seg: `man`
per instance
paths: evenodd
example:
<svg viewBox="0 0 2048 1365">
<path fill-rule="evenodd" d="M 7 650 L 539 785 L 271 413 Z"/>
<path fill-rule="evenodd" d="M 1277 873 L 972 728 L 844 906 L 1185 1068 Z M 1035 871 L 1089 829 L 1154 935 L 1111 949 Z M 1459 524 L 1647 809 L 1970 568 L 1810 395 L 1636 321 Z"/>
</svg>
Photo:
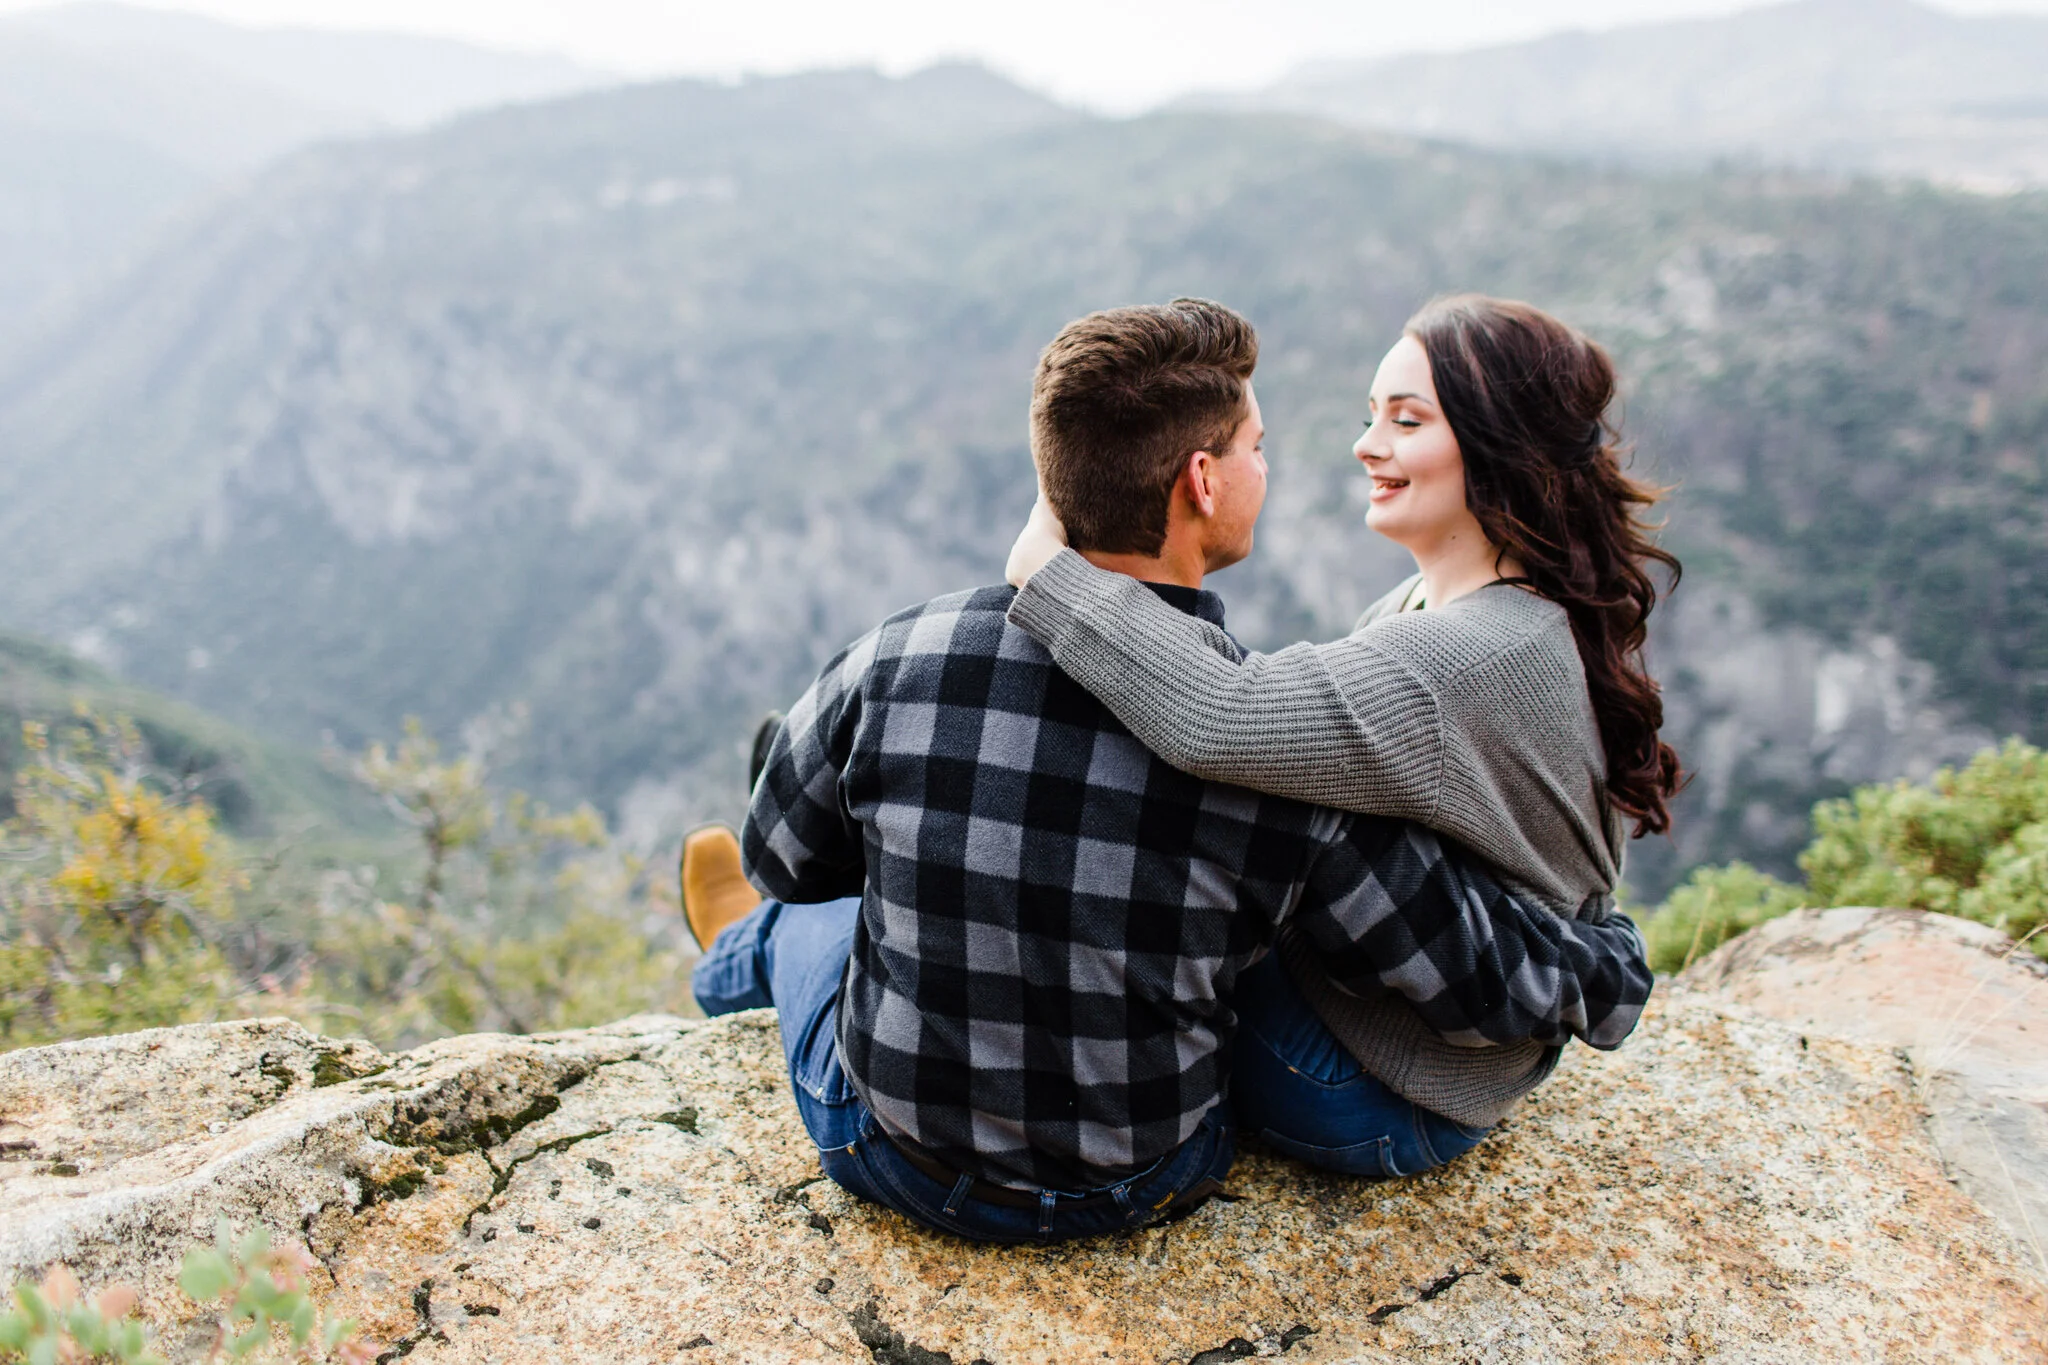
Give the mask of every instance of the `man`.
<svg viewBox="0 0 2048 1365">
<path fill-rule="evenodd" d="M 1235 1148 L 1227 1091 L 1236 984 L 1291 922 L 1324 949 L 1339 980 L 1406 993 L 1433 1027 L 1507 1042 L 1641 1006 L 1650 979 L 1632 926 L 1572 924 L 1516 900 L 1419 831 L 1203 781 L 1166 767 L 1004 617 L 1014 591 L 1000 586 L 944 597 L 898 614 L 840 654 L 794 707 L 766 755 L 739 848 L 726 831 L 698 832 L 684 846 L 685 909 L 704 946 L 694 988 L 708 1013 L 777 1005 L 799 1109 L 832 1180 L 927 1225 L 984 1241 L 1053 1240 L 1139 1225 L 1188 1211 L 1219 1187 Z M 1248 554 L 1266 488 L 1252 327 L 1228 309 L 1198 300 L 1101 312 L 1068 325 L 1040 359 L 1032 407 L 1033 459 L 1072 544 L 1098 565 L 1134 575 L 1171 605 L 1222 625 L 1221 606 L 1202 579 Z M 1560 983 L 1532 1006 L 1527 982 Z"/>
</svg>

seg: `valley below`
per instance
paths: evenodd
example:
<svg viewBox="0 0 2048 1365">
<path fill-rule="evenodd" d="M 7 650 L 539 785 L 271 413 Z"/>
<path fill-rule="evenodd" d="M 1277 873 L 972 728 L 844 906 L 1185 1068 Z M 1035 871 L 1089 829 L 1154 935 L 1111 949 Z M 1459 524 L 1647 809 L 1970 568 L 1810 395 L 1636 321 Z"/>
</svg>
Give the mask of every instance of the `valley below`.
<svg viewBox="0 0 2048 1365">
<path fill-rule="evenodd" d="M 1407 568 L 1361 526 L 1364 487 L 1349 456 L 1371 370 L 1409 312 L 1437 292 L 1468 289 L 1529 298 L 1593 332 L 1620 360 L 1639 469 L 1672 487 L 1664 536 L 1688 569 L 1653 633 L 1675 743 L 1696 774 L 1675 838 L 1638 844 L 1630 884 L 1655 899 L 1690 865 L 1736 857 L 1787 868 L 1815 799 L 1960 760 L 2000 735 L 2048 738 L 2048 195 L 1982 196 L 1783 171 L 1638 172 L 1414 141 L 1281 114 L 1181 111 L 1113 121 L 1075 114 L 968 66 L 895 79 L 852 71 L 720 85 L 672 82 L 587 94 L 294 153 L 193 213 L 75 306 L 8 335 L 0 372 L 0 624 L 63 643 L 131 679 L 298 747 L 357 747 L 415 715 L 439 735 L 514 702 L 533 717 L 512 775 L 553 801 L 595 800 L 642 847 L 741 809 L 745 742 L 761 712 L 788 704 L 836 648 L 903 604 L 994 579 L 1033 491 L 1024 419 L 1035 353 L 1067 319 L 1098 307 L 1191 294 L 1224 300 L 1259 325 L 1273 487 L 1254 560 L 1217 578 L 1237 633 L 1256 647 L 1336 634 Z"/>
</svg>

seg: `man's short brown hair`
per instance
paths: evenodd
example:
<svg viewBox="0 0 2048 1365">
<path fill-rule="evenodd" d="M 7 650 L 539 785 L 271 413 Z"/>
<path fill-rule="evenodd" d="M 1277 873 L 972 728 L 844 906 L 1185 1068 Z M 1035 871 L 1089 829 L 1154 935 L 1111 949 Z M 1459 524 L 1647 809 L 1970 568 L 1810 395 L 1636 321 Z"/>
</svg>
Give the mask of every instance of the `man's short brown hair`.
<svg viewBox="0 0 2048 1365">
<path fill-rule="evenodd" d="M 1031 410 L 1032 449 L 1044 492 L 1075 549 L 1155 555 L 1165 546 L 1171 492 L 1189 456 L 1200 449 L 1224 455 L 1247 414 L 1247 386 L 1257 361 L 1257 337 L 1250 323 L 1232 310 L 1207 300 L 1180 298 L 1169 304 L 1123 307 L 1095 313 L 1068 324 L 1042 353 L 1036 373 Z"/>
</svg>

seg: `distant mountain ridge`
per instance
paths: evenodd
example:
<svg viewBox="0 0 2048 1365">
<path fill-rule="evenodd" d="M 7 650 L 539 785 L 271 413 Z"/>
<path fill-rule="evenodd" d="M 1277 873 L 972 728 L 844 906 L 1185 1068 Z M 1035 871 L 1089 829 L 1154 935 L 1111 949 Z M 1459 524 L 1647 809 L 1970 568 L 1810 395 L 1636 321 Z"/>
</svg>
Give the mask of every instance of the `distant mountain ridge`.
<svg viewBox="0 0 2048 1365">
<path fill-rule="evenodd" d="M 398 35 L 239 27 L 195 16 L 110 3 L 80 3 L 0 15 L 0 320 L 16 319 L 54 298 L 100 279 L 170 213 L 215 185 L 290 150 L 324 139 L 419 127 L 462 111 L 557 95 L 617 80 L 554 56 L 496 52 L 449 41 Z"/>
<path fill-rule="evenodd" d="M 1906 0 L 1797 0 L 1724 17 L 1565 33 L 1526 42 L 1453 53 L 1325 63 L 1302 68 L 1260 92 L 1202 100 L 1212 105 L 1309 113 L 1363 126 L 1501 148 L 1699 162 L 1717 158 L 1922 177 L 1979 188 L 2048 185 L 2048 16 L 1953 15 Z"/>
<path fill-rule="evenodd" d="M 0 20 L 0 28 L 35 32 L 79 52 L 107 57 L 191 62 L 237 82 L 264 88 L 303 107 L 355 122 L 352 126 L 414 129 L 468 110 L 553 97 L 621 82 L 616 74 L 587 67 L 556 54 L 499 50 L 461 41 L 401 33 L 230 24 L 198 15 L 95 0 L 75 0 L 46 8 L 15 12 Z"/>
<path fill-rule="evenodd" d="M 1629 375 L 1628 421 L 1650 473 L 1682 483 L 1669 533 L 1690 571 L 1655 640 L 1677 744 L 1699 772 L 1676 843 L 1639 844 L 1630 875 L 1651 895 L 1685 862 L 1740 854 L 1782 866 L 1814 797 L 1959 757 L 1994 733 L 2048 734 L 2048 195 L 1989 198 L 1786 175 L 1638 173 L 1420 144 L 1292 117 L 1188 112 L 1117 121 L 1078 116 L 971 67 L 893 79 L 852 71 L 723 86 L 673 81 L 467 117 L 418 135 L 312 148 L 263 172 L 0 368 L 0 622 L 70 641 L 131 677 L 283 738 L 354 745 L 417 713 L 444 735 L 493 704 L 524 700 L 535 718 L 522 780 L 556 799 L 595 798 L 638 833 L 737 810 L 745 737 L 763 709 L 786 705 L 831 652 L 906 602 L 992 579 L 1032 488 L 1024 420 L 1035 353 L 1069 317 L 1113 303 L 1197 293 L 1239 306 L 1260 326 L 1273 490 L 1254 562 L 1219 579 L 1239 634 L 1260 645 L 1337 634 L 1404 569 L 1403 556 L 1367 533 L 1351 446 L 1371 368 L 1410 310 L 1436 291 L 1474 288 L 1533 299 L 1594 330 Z"/>
</svg>

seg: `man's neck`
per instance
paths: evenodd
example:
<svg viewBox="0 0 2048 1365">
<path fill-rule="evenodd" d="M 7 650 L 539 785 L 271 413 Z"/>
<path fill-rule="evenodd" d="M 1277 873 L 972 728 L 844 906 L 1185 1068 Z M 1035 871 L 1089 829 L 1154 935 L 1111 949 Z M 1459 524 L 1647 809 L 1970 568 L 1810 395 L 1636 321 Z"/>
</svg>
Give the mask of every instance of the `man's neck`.
<svg viewBox="0 0 2048 1365">
<path fill-rule="evenodd" d="M 1183 549 L 1170 544 L 1157 556 L 1085 550 L 1077 551 L 1091 564 L 1102 569 L 1127 575 L 1142 581 L 1169 584 L 1198 589 L 1203 586 L 1206 569 L 1204 556 L 1198 551 Z"/>
</svg>

